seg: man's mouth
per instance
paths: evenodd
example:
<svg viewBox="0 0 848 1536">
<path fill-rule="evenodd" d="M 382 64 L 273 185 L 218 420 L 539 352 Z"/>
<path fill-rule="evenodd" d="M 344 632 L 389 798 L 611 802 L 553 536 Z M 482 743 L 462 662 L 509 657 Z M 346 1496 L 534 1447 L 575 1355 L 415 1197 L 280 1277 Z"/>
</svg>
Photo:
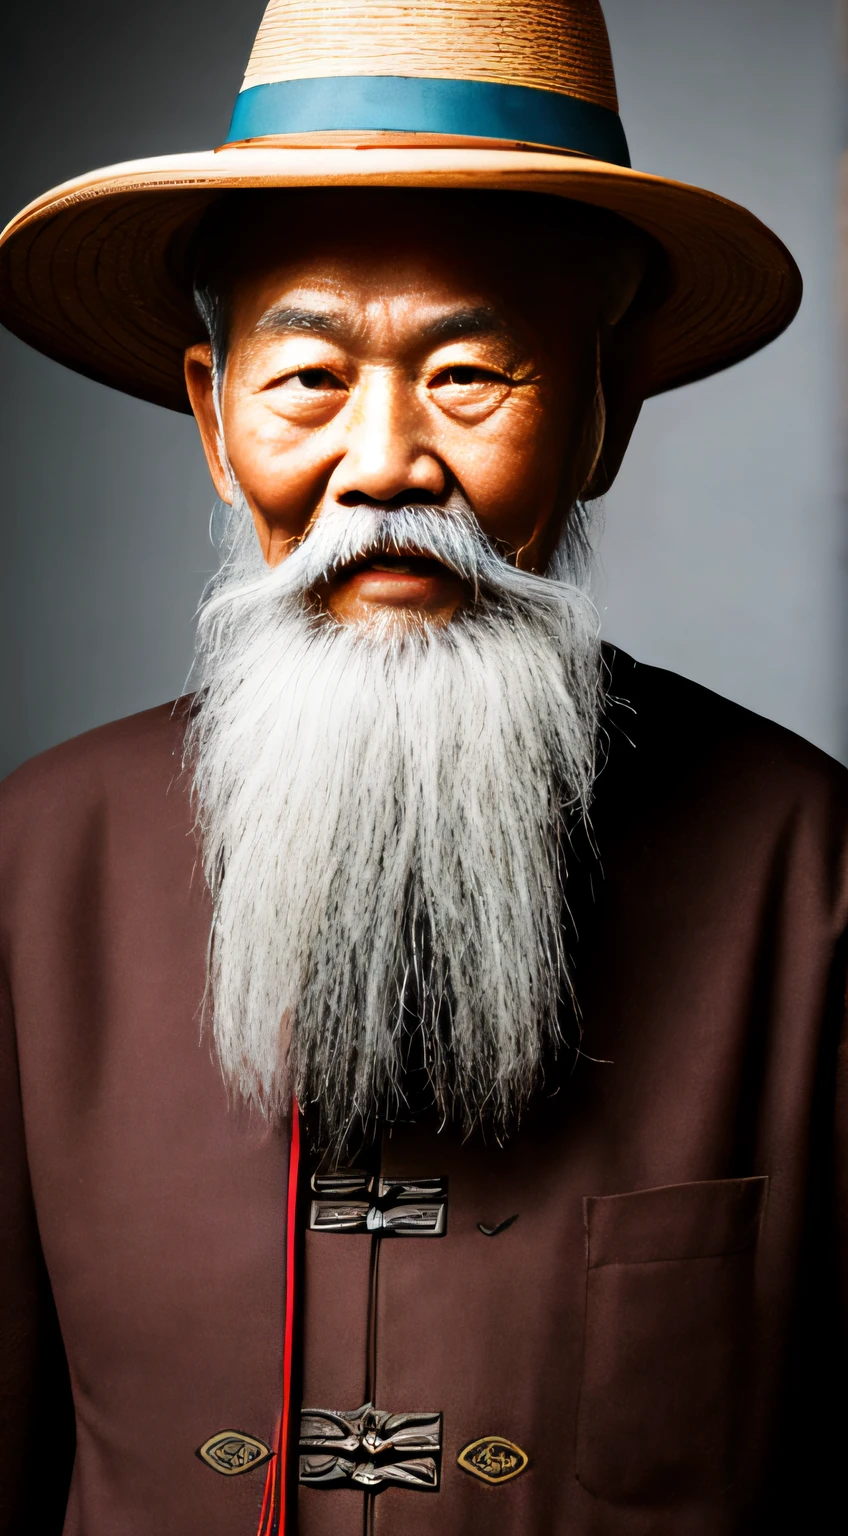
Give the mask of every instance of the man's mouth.
<svg viewBox="0 0 848 1536">
<path fill-rule="evenodd" d="M 395 576 L 409 576 L 421 579 L 446 577 L 449 573 L 447 567 L 436 558 L 412 552 L 390 552 L 352 561 L 337 573 L 343 579 L 365 572 L 383 573 Z"/>
<path fill-rule="evenodd" d="M 427 615 L 445 623 L 464 601 L 464 582 L 438 558 L 413 550 L 403 549 L 378 552 L 351 560 L 336 571 L 329 584 L 326 601 L 329 609 L 336 617 L 363 618 L 370 612 L 393 609 L 411 614 Z"/>
</svg>

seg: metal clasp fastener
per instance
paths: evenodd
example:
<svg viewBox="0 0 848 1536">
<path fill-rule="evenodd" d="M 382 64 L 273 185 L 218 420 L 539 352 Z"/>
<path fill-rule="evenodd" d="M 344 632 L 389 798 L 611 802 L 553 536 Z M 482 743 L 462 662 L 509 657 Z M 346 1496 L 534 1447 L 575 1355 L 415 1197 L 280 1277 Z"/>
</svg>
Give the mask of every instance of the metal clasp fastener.
<svg viewBox="0 0 848 1536">
<path fill-rule="evenodd" d="M 359 1170 L 349 1170 L 342 1173 L 312 1176 L 311 1187 L 316 1197 L 311 1204 L 309 1225 L 311 1230 L 324 1232 L 363 1233 L 409 1237 L 437 1237 L 445 1235 L 447 1222 L 447 1182 L 446 1178 L 410 1179 L 391 1179 L 374 1176 Z"/>
<path fill-rule="evenodd" d="M 442 1439 L 441 1413 L 389 1414 L 366 1402 L 361 1408 L 348 1412 L 312 1409 L 302 1410 L 299 1449 L 299 1482 L 317 1488 L 359 1487 L 373 1491 L 392 1486 L 434 1491 L 438 1490 Z"/>
</svg>

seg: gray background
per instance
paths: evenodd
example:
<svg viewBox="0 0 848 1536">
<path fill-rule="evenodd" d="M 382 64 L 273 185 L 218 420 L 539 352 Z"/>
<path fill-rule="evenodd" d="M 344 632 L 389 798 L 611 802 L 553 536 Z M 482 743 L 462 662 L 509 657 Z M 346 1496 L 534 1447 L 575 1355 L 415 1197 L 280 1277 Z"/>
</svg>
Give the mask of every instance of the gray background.
<svg viewBox="0 0 848 1536">
<path fill-rule="evenodd" d="M 606 0 L 624 118 L 635 165 L 711 187 L 750 206 L 789 243 L 806 278 L 806 299 L 794 328 L 772 348 L 729 373 L 647 404 L 621 477 L 608 499 L 600 576 L 605 632 L 640 658 L 670 666 L 805 734 L 835 755 L 848 759 L 848 696 L 841 666 L 847 574 L 839 453 L 841 411 L 836 297 L 837 183 L 843 123 L 833 0 Z M 73 376 L 0 334 L 0 418 L 5 536 L 0 608 L 2 675 L 0 770 L 91 725 L 159 702 L 180 690 L 190 660 L 193 608 L 213 561 L 206 530 L 213 499 L 192 423 Z M 100 164 L 220 143 L 263 6 L 261 0 L 155 0 L 126 8 L 110 0 L 44 0 L 40 7 L 9 6 L 2 27 L 2 94 L 5 122 L 0 215 L 4 219 L 50 185 Z"/>
</svg>

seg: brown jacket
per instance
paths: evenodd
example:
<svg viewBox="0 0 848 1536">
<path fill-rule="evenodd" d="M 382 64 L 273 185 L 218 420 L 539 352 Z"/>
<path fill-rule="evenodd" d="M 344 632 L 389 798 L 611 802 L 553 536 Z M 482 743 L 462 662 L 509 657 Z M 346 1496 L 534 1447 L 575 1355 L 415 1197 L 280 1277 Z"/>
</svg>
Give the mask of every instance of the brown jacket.
<svg viewBox="0 0 848 1536">
<path fill-rule="evenodd" d="M 399 1536 L 721 1536 L 770 1530 L 780 1515 L 802 1529 L 838 1529 L 848 1512 L 843 1483 L 845 1381 L 838 1300 L 839 1128 L 837 1058 L 846 972 L 848 775 L 804 742 L 689 683 L 614 656 L 607 755 L 592 816 L 598 852 L 575 849 L 569 889 L 579 935 L 575 955 L 584 1043 L 503 1149 L 419 1122 L 384 1134 L 379 1174 L 386 1181 L 446 1180 L 446 1232 L 436 1237 L 311 1229 L 310 1158 L 302 1158 L 290 1317 L 294 1329 L 286 1536 Z M 238 1465 L 239 1434 L 274 1450 L 283 1397 L 288 1141 L 228 1100 L 199 1018 L 209 917 L 179 765 L 183 722 L 165 707 L 97 731 L 38 758 L 9 779 L 0 794 L 4 989 L 0 1299 L 2 1533 L 61 1532 L 76 1424 L 76 1452 L 64 1530 L 68 1536 L 256 1536 L 274 1457 L 222 1476 L 194 1453 L 219 1431 L 233 1431 L 222 1458 Z M 387 1414 L 430 1415 L 436 1488 L 392 1484 L 373 1495 L 342 1471 L 365 1466 L 365 1446 L 315 1458 L 297 1439 L 371 1401 Z M 381 1461 L 406 1467 L 401 1435 Z M 310 1466 L 328 1486 L 295 1482 Z"/>
</svg>

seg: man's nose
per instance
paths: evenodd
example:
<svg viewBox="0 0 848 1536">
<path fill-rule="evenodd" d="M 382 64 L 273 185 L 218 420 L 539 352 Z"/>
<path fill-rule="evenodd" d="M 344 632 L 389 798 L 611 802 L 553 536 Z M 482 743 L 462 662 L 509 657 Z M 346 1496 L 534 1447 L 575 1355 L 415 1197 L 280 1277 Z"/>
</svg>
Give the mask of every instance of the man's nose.
<svg viewBox="0 0 848 1536">
<path fill-rule="evenodd" d="M 390 370 L 380 368 L 359 382 L 347 423 L 344 453 L 330 479 L 326 490 L 335 501 L 359 499 L 387 502 L 409 493 L 434 497 L 442 497 L 447 487 L 448 474 L 429 439 L 426 412 L 422 410 L 413 385 Z"/>
</svg>

